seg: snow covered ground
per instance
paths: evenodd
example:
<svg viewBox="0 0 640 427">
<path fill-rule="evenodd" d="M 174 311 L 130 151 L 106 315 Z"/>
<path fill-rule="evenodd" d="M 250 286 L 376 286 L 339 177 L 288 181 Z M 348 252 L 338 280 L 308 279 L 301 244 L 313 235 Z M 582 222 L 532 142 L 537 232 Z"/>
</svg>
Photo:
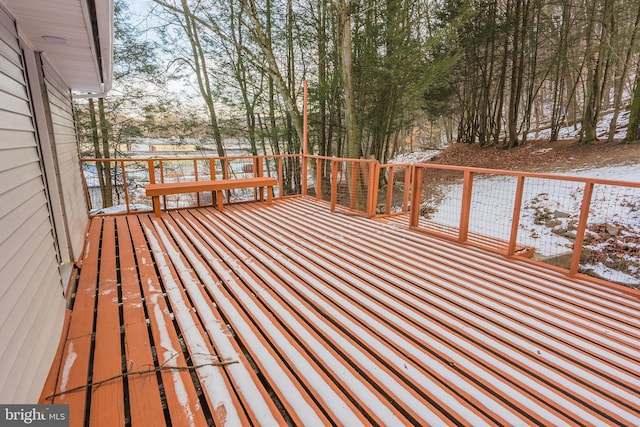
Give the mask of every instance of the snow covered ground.
<svg viewBox="0 0 640 427">
<path fill-rule="evenodd" d="M 388 164 L 394 164 L 409 163 L 411 164 L 416 163 L 427 162 L 440 153 L 440 150 L 427 150 L 425 151 L 417 151 L 396 156 L 394 159 L 389 160 Z"/>
<path fill-rule="evenodd" d="M 616 125 L 616 132 L 613 138 L 618 140 L 626 137 L 629 118 L 629 111 L 624 111 L 619 114 Z M 610 113 L 603 116 L 598 122 L 596 128 L 596 134 L 598 138 L 607 138 L 609 133 L 609 126 L 614 114 Z M 567 139 L 572 139 L 578 137 L 581 129 L 581 124 L 579 122 L 574 126 L 565 126 L 559 129 L 558 139 L 562 140 Z M 526 135 L 528 140 L 541 139 L 549 139 L 551 134 L 551 129 L 545 129 L 538 132 L 533 131 Z"/>
</svg>

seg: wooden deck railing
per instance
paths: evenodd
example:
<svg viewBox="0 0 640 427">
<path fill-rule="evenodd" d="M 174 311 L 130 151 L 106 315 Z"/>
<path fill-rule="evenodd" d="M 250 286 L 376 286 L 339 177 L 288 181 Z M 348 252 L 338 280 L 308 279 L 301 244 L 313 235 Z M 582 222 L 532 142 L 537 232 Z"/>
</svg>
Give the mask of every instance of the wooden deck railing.
<svg viewBox="0 0 640 427">
<path fill-rule="evenodd" d="M 86 186 L 93 214 L 152 212 L 151 200 L 144 195 L 144 183 L 172 182 L 264 176 L 276 178 L 275 198 L 306 195 L 328 203 L 332 211 L 371 217 L 386 217 L 410 212 L 408 227 L 447 239 L 489 249 L 508 256 L 522 256 L 570 274 L 585 272 L 613 281 L 640 285 L 640 183 L 569 176 L 426 164 L 380 164 L 372 159 L 349 159 L 320 156 L 282 155 L 211 158 L 89 159 L 82 160 Z M 212 206 L 210 193 L 164 196 L 164 209 Z M 250 191 L 227 192 L 226 203 L 255 200 L 257 195 Z M 112 181 L 111 194 L 103 192 L 104 184 L 98 177 L 108 164 Z M 115 208 L 103 208 L 101 200 L 110 197 Z"/>
<path fill-rule="evenodd" d="M 373 159 L 351 159 L 320 156 L 307 156 L 308 175 L 307 195 L 313 196 L 317 199 L 330 202 L 332 211 L 344 211 L 358 215 L 369 216 L 375 216 L 375 197 L 377 197 L 377 162 Z"/>
<path fill-rule="evenodd" d="M 276 155 L 270 156 L 198 157 L 155 158 L 143 159 L 82 159 L 84 185 L 89 203 L 88 209 L 91 214 L 108 214 L 152 211 L 151 199 L 144 195 L 144 184 L 255 177 L 272 177 L 278 179 L 278 185 L 274 189 L 274 197 L 279 198 L 301 194 L 300 185 L 300 155 Z M 162 197 L 165 208 L 195 207 L 210 206 L 212 202 L 210 195 L 197 193 Z M 252 191 L 239 191 L 228 191 L 226 195 L 227 202 L 236 202 L 256 199 Z M 111 179 L 111 186 L 105 183 L 105 179 Z"/>
<path fill-rule="evenodd" d="M 518 172 L 428 164 L 414 164 L 410 224 L 411 228 L 447 239 L 490 249 L 508 256 L 520 255 L 569 274 L 586 273 L 611 281 L 636 286 L 640 284 L 640 183 L 623 181 L 548 174 Z"/>
</svg>

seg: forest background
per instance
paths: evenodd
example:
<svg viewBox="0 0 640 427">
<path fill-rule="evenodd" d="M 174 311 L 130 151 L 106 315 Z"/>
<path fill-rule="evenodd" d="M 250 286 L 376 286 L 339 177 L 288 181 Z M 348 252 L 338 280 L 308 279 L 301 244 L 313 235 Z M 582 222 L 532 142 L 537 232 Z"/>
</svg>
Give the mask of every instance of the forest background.
<svg viewBox="0 0 640 427">
<path fill-rule="evenodd" d="M 303 81 L 309 81 L 309 141 L 313 154 L 356 158 L 373 157 L 383 162 L 406 150 L 459 143 L 512 148 L 523 145 L 544 128 L 549 142 L 558 139 L 561 127 L 572 126 L 581 145 L 597 142 L 596 123 L 606 112 L 611 118 L 607 139 L 611 142 L 621 113 L 629 112 L 625 143 L 639 140 L 640 99 L 639 54 L 640 0 L 383 0 L 363 1 L 331 0 L 155 0 L 129 2 L 116 0 L 114 88 L 106 98 L 76 100 L 77 121 L 85 157 L 120 157 L 119 148 L 140 137 L 195 139 L 215 148 L 214 155 L 225 156 L 228 140 L 241 141 L 250 154 L 301 153 Z"/>
</svg>

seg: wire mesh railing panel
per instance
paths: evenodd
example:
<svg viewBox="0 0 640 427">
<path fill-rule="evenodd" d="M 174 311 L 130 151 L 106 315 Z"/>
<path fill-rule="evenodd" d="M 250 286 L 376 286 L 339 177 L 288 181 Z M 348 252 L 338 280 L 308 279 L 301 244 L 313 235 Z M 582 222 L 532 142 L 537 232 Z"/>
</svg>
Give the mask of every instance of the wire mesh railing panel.
<svg viewBox="0 0 640 427">
<path fill-rule="evenodd" d="M 513 212 L 516 195 L 517 183 L 517 177 L 513 176 L 477 173 L 473 176 L 467 240 L 471 242 L 497 249 L 507 249 L 511 233 L 511 228 L 513 220 Z"/>
<path fill-rule="evenodd" d="M 352 185 L 350 185 L 352 174 L 352 170 L 353 168 L 351 163 L 335 161 L 335 165 L 331 175 L 331 186 L 336 190 L 335 200 L 337 205 L 350 208 L 352 203 L 351 202 L 352 198 L 350 193 Z"/>
<path fill-rule="evenodd" d="M 185 182 L 192 182 L 197 180 L 198 174 L 197 162 L 192 159 L 162 159 L 153 163 L 156 170 L 156 182 L 168 183 Z M 195 193 L 186 193 L 182 194 L 173 194 L 160 197 L 162 209 L 168 209 L 186 208 L 198 206 L 200 201 L 200 195 Z M 209 195 L 209 204 L 211 204 L 211 198 Z"/>
<path fill-rule="evenodd" d="M 83 162 L 82 167 L 89 204 L 89 213 L 94 214 L 115 214 L 130 211 L 146 211 L 151 210 L 151 201 L 145 195 L 144 185 L 149 182 L 149 175 L 146 161 L 121 161 L 96 160 Z"/>
<path fill-rule="evenodd" d="M 195 168 L 197 172 L 197 181 L 206 181 L 212 179 L 212 162 L 208 159 L 197 159 L 199 160 L 194 160 L 195 164 Z"/>
<path fill-rule="evenodd" d="M 612 185 L 595 184 L 593 189 L 578 271 L 616 283 L 634 286 L 640 285 L 640 188 L 636 188 Z"/>
<path fill-rule="evenodd" d="M 161 180 L 155 182 L 162 182 L 166 183 L 175 182 L 188 182 L 196 180 L 196 169 L 193 160 L 164 160 L 159 162 L 159 171 Z"/>
<path fill-rule="evenodd" d="M 134 212 L 152 210 L 151 198 L 146 197 L 146 192 L 144 186 L 150 182 L 150 178 L 148 164 L 146 161 L 133 161 L 129 162 L 121 162 L 124 166 L 124 174 L 126 181 L 126 186 L 128 194 L 129 210 Z"/>
<path fill-rule="evenodd" d="M 331 183 L 332 176 L 331 174 L 332 162 L 326 159 L 318 158 L 316 163 L 315 176 L 315 197 L 321 200 L 327 201 L 331 201 L 332 181 Z"/>
<path fill-rule="evenodd" d="M 267 177 L 276 178 L 280 184 L 282 181 L 281 175 L 282 176 L 284 168 L 283 159 L 282 157 L 275 157 L 265 156 L 261 162 L 262 164 L 262 176 Z M 282 197 L 282 186 L 278 185 L 273 188 L 274 197 Z"/>
<path fill-rule="evenodd" d="M 248 178 L 252 177 L 257 176 L 257 162 L 256 158 L 248 158 L 243 157 L 239 158 L 225 158 L 227 166 L 227 174 L 226 178 L 233 179 L 237 179 Z"/>
<path fill-rule="evenodd" d="M 408 212 L 408 203 L 411 191 L 411 165 L 393 165 L 381 165 L 378 178 L 378 186 L 376 196 L 376 215 L 387 215 Z"/>
<path fill-rule="evenodd" d="M 321 162 L 321 160 L 316 158 L 308 158 L 307 163 L 308 170 L 307 177 L 307 195 L 314 197 L 318 196 L 317 195 L 317 174 L 318 166 Z"/>
<path fill-rule="evenodd" d="M 456 239 L 459 234 L 460 228 L 460 216 L 462 205 L 462 199 L 464 176 L 464 171 L 424 168 L 422 174 L 421 192 L 419 196 L 419 210 L 417 227 L 425 230 L 442 234 Z"/>
<path fill-rule="evenodd" d="M 573 253 L 573 249 L 585 187 L 585 183 L 532 177 L 525 180 L 523 191 L 523 198 L 516 242 L 521 248 L 521 254 L 539 261 L 569 270 Z"/>
<path fill-rule="evenodd" d="M 360 213 L 369 214 L 372 177 L 376 170 L 374 162 L 353 160 L 337 159 L 331 159 L 331 197 L 332 209 L 344 209 L 348 211 Z"/>
<path fill-rule="evenodd" d="M 281 156 L 282 162 L 282 168 L 279 179 L 279 183 L 282 187 L 282 196 L 298 195 L 302 194 L 302 155 L 293 155 L 285 155 Z"/>
</svg>

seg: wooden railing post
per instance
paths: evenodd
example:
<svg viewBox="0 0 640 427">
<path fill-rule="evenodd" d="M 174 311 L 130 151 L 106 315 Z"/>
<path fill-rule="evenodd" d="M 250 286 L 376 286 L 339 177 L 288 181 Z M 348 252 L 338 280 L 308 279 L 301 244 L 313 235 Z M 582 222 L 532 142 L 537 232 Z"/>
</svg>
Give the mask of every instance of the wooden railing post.
<svg viewBox="0 0 640 427">
<path fill-rule="evenodd" d="M 154 160 L 150 159 L 148 161 L 147 159 L 147 164 L 148 170 L 149 180 L 151 184 L 155 184 L 156 182 L 155 175 L 155 171 Z"/>
<path fill-rule="evenodd" d="M 464 176 L 461 211 L 460 215 L 459 238 L 459 242 L 465 242 L 468 238 L 470 214 L 472 191 L 474 173 L 469 170 L 464 170 Z"/>
<path fill-rule="evenodd" d="M 387 168 L 388 177 L 387 180 L 387 190 L 385 208 L 385 213 L 390 215 L 392 206 L 393 196 L 393 189 L 394 183 L 395 167 L 391 166 Z"/>
<path fill-rule="evenodd" d="M 380 168 L 380 164 L 377 160 L 373 159 L 369 161 L 369 167 L 367 168 L 369 171 L 368 187 L 369 185 L 367 204 L 367 215 L 370 217 L 374 217 L 376 214 L 376 210 L 378 194 L 379 180 Z"/>
<path fill-rule="evenodd" d="M 284 157 L 280 156 L 279 158 L 278 156 L 278 177 L 277 177 L 279 185 L 279 197 L 283 197 L 284 193 L 284 178 L 283 180 L 284 172 Z M 303 179 L 303 187 L 305 190 L 302 194 L 306 194 L 306 183 L 305 185 L 304 177 Z"/>
<path fill-rule="evenodd" d="M 228 179 L 229 177 L 229 160 L 226 156 L 222 159 L 223 165 L 223 179 Z M 226 193 L 226 197 L 227 203 L 229 203 L 231 199 L 231 190 L 226 190 L 225 193 Z M 220 201 L 216 201 L 219 203 L 222 203 L 221 199 Z M 222 193 L 223 192 L 218 193 L 221 195 Z"/>
<path fill-rule="evenodd" d="M 420 207 L 420 202 L 422 190 L 423 167 L 411 166 L 412 172 L 413 180 L 411 196 L 411 203 L 409 207 L 410 213 L 410 227 L 416 227 L 419 225 Z"/>
<path fill-rule="evenodd" d="M 120 160 L 121 167 L 122 171 L 123 189 L 125 198 L 126 210 L 127 213 L 130 213 L 130 202 L 128 192 L 127 179 L 125 169 L 125 164 L 124 160 Z"/>
<path fill-rule="evenodd" d="M 331 163 L 332 166 L 331 171 L 331 212 L 335 211 L 336 206 L 337 202 L 338 180 L 338 176 L 339 166 L 337 161 L 333 160 Z"/>
<path fill-rule="evenodd" d="M 569 274 L 573 275 L 577 273 L 579 268 L 584 240 L 592 197 L 594 185 L 593 181 L 587 181 L 585 185 L 579 220 L 576 232 L 576 235 L 573 248 L 573 253 L 569 270 Z"/>
<path fill-rule="evenodd" d="M 515 198 L 513 212 L 509 243 L 507 253 L 508 256 L 513 256 L 515 252 L 516 247 L 516 243 L 519 225 L 522 202 L 525 177 L 520 175 L 517 179 L 517 185 Z"/>
<path fill-rule="evenodd" d="M 193 161 L 194 173 L 195 181 L 199 181 L 198 167 L 197 163 L 197 159 L 194 159 Z M 196 193 L 196 203 L 198 207 L 201 207 L 201 204 L 200 193 Z"/>
<path fill-rule="evenodd" d="M 264 175 L 263 170 L 263 158 L 261 157 L 256 157 L 254 160 L 254 165 L 256 169 L 254 172 L 254 176 L 257 177 L 261 177 Z"/>
<path fill-rule="evenodd" d="M 263 177 L 263 158 L 255 156 L 253 159 L 254 174 L 253 172 L 254 177 Z M 254 200 L 263 200 L 264 196 L 263 187 L 258 189 L 254 189 Z"/>
<path fill-rule="evenodd" d="M 318 200 L 322 200 L 322 179 L 323 175 L 324 163 L 325 161 L 318 158 L 316 160 L 316 199 Z"/>
<path fill-rule="evenodd" d="M 409 208 L 410 195 L 413 188 L 413 183 L 412 181 L 413 177 L 412 173 L 413 169 L 409 166 L 405 166 L 405 178 L 403 191 L 404 195 L 403 206 L 403 212 L 407 212 Z"/>
</svg>

